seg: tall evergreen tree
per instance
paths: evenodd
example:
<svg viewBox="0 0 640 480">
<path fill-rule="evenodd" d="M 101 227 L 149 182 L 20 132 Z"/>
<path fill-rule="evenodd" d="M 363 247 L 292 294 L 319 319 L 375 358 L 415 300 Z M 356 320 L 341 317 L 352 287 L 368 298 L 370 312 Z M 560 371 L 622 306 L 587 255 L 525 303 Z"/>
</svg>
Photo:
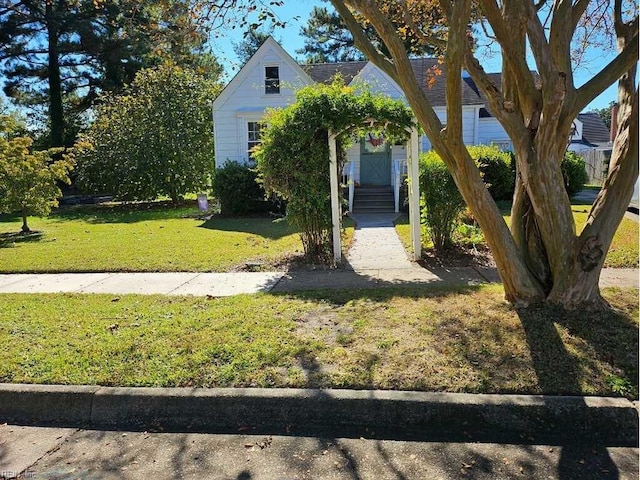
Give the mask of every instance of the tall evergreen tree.
<svg viewBox="0 0 640 480">
<path fill-rule="evenodd" d="M 86 109 L 100 91 L 118 91 L 133 80 L 136 72 L 144 67 L 158 64 L 168 58 L 177 63 L 192 66 L 198 62 L 193 52 L 205 42 L 190 14 L 188 0 L 165 0 L 154 2 L 140 2 L 132 0 L 113 0 L 108 2 L 99 0 L 0 0 L 0 71 L 5 77 L 5 94 L 24 106 L 44 107 L 50 133 L 49 146 L 63 146 L 74 140 L 65 136 L 65 128 L 72 123 L 68 118 Z"/>
<path fill-rule="evenodd" d="M 274 27 L 272 26 L 268 28 L 262 29 L 254 26 L 250 26 L 244 35 L 244 39 L 239 42 L 233 42 L 233 49 L 237 56 L 241 64 L 245 64 L 274 32 Z"/>
<path fill-rule="evenodd" d="M 355 47 L 353 37 L 338 14 L 334 11 L 330 11 L 325 7 L 314 7 L 306 25 L 301 28 L 300 33 L 305 39 L 303 47 L 295 52 L 305 56 L 306 63 L 328 63 L 349 61 L 364 60 L 362 53 Z"/>
</svg>

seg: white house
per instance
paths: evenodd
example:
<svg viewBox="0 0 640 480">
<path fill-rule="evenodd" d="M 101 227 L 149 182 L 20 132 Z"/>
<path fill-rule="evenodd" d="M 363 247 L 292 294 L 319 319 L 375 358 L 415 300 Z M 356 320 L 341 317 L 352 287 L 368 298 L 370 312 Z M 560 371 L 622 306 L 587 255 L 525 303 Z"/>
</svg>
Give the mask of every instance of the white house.
<svg viewBox="0 0 640 480">
<path fill-rule="evenodd" d="M 401 90 L 394 81 L 372 63 L 366 61 L 323 64 L 299 65 L 274 39 L 269 38 L 243 67 L 213 102 L 216 167 L 221 166 L 228 161 L 251 163 L 250 149 L 260 141 L 260 120 L 267 108 L 287 106 L 293 102 L 295 89 L 314 83 L 329 82 L 336 73 L 340 73 L 348 84 L 364 82 L 372 86 L 373 90 L 382 92 L 393 98 L 404 98 Z M 380 139 L 370 138 L 363 139 L 348 150 L 347 155 L 353 166 L 353 180 L 357 185 L 378 186 L 393 186 L 394 161 L 404 161 L 406 157 L 405 146 L 380 144 Z M 503 128 L 485 107 L 486 102 L 471 78 L 463 73 L 463 137 L 466 144 L 496 144 L 505 149 L 510 148 L 511 143 Z M 435 68 L 444 69 L 435 58 L 411 59 L 414 71 L 441 120 L 446 123 L 445 90 L 443 75 L 433 74 Z M 422 151 L 430 149 L 430 141 L 425 136 L 419 141 Z"/>
</svg>

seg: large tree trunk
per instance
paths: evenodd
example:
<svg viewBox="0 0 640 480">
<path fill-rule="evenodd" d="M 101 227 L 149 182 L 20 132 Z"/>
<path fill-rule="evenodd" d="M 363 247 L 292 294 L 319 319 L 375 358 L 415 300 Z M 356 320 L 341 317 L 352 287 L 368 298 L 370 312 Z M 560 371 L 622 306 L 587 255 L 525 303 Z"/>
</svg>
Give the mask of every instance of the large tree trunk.
<svg viewBox="0 0 640 480">
<path fill-rule="evenodd" d="M 619 96 L 618 129 L 614 145 L 607 179 L 592 207 L 584 229 L 575 242 L 571 267 L 566 272 L 562 272 L 564 282 L 556 283 L 548 296 L 549 301 L 569 307 L 586 306 L 598 307 L 604 304 L 598 287 L 601 270 L 614 235 L 622 219 L 633 194 L 634 185 L 639 173 L 638 158 L 639 153 L 638 144 L 638 92 L 635 86 L 635 68 L 619 82 Z"/>
<path fill-rule="evenodd" d="M 48 39 L 48 74 L 49 96 L 49 111 L 51 135 L 51 147 L 60 147 L 64 146 L 64 114 L 63 109 L 60 64 L 59 51 L 59 24 L 56 9 L 52 1 L 47 1 L 45 15 Z M 58 8 L 65 8 L 63 5 Z"/>
</svg>

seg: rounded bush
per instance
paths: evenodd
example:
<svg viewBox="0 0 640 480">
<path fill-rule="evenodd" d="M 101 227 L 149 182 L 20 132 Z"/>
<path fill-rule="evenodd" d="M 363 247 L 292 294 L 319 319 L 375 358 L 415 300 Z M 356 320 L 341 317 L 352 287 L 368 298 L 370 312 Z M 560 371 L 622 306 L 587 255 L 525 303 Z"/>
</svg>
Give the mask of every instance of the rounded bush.
<svg viewBox="0 0 640 480">
<path fill-rule="evenodd" d="M 500 150 L 497 146 L 476 145 L 478 146 L 468 146 L 468 151 L 478 167 L 481 173 L 483 180 L 494 200 L 508 200 L 512 198 L 515 186 L 515 177 L 514 172 L 511 166 L 512 164 L 511 153 Z"/>
<path fill-rule="evenodd" d="M 429 234 L 436 250 L 441 250 L 453 245 L 452 236 L 459 222 L 460 215 L 465 207 L 465 203 L 452 177 L 443 161 L 433 150 L 420 155 L 420 187 L 422 194 L 422 216 L 428 228 Z"/>
<path fill-rule="evenodd" d="M 579 192 L 588 181 L 588 175 L 586 169 L 584 160 L 577 154 L 571 151 L 567 151 L 564 156 L 561 166 L 567 193 L 571 197 Z"/>
<path fill-rule="evenodd" d="M 223 167 L 217 168 L 213 177 L 212 187 L 214 196 L 219 200 L 221 208 L 221 213 L 227 215 L 241 215 L 259 212 L 263 210 L 265 195 L 264 189 L 257 181 L 257 175 L 255 171 L 249 167 L 235 162 L 226 162 Z"/>
</svg>

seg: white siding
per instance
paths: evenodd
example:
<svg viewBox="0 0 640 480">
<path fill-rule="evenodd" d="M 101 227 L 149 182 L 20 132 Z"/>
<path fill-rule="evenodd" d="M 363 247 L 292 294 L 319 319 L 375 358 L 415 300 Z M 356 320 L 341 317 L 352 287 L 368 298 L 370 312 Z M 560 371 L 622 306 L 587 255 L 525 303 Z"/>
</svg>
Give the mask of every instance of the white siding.
<svg viewBox="0 0 640 480">
<path fill-rule="evenodd" d="M 473 106 L 463 106 L 462 114 L 463 128 L 463 142 L 467 145 L 472 145 L 476 143 L 477 136 L 475 131 L 477 123 L 476 121 L 477 107 Z M 434 107 L 434 111 L 444 126 L 447 121 L 446 107 Z M 432 147 L 431 143 L 426 135 L 423 135 L 421 145 L 422 151 L 429 151 Z"/>
<path fill-rule="evenodd" d="M 369 85 L 372 91 L 382 93 L 391 98 L 405 100 L 404 95 L 402 91 L 396 83 L 376 66 L 369 62 L 362 69 L 354 78 L 350 84 L 355 85 L 362 83 Z"/>
<path fill-rule="evenodd" d="M 294 90 L 311 82 L 293 60 L 274 42 L 267 41 L 224 90 L 214 104 L 215 157 L 217 166 L 221 166 L 228 160 L 246 163 L 248 159 L 247 144 L 247 122 L 259 121 L 268 107 L 285 107 L 295 100 Z M 264 80 L 264 67 L 268 66 L 279 66 L 280 94 L 265 94 Z"/>
<path fill-rule="evenodd" d="M 479 127 L 478 138 L 478 143 L 489 145 L 493 143 L 506 142 L 511 143 L 507 134 L 502 126 L 495 117 L 488 117 L 486 118 L 480 118 L 478 122 Z"/>
</svg>

